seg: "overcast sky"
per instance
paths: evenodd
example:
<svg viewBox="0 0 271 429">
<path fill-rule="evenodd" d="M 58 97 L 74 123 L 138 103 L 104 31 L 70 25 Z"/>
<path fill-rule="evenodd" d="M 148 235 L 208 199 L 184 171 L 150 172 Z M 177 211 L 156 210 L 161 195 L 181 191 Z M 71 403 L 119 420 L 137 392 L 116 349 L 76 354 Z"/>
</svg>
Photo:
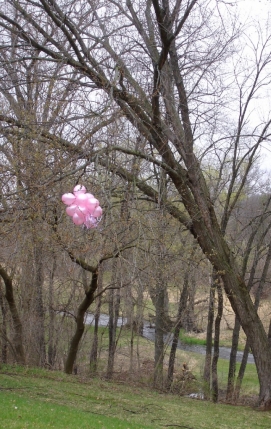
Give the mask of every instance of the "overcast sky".
<svg viewBox="0 0 271 429">
<path fill-rule="evenodd" d="M 236 9 L 240 17 L 240 22 L 243 24 L 247 24 L 251 23 L 247 31 L 250 38 L 256 42 L 257 42 L 258 36 L 256 33 L 256 24 L 258 24 L 262 30 L 262 36 L 264 41 L 271 36 L 271 0 L 237 0 L 237 4 Z M 270 118 L 271 112 L 270 113 L 271 107 L 271 84 L 270 88 L 266 88 L 263 94 L 263 98 L 257 107 L 257 110 L 260 116 L 266 119 Z M 265 144 L 265 148 L 263 151 L 262 167 L 271 171 L 271 144 Z M 255 24 L 253 28 L 253 20 Z M 270 73 L 271 71 L 271 65 L 270 67 Z"/>
</svg>

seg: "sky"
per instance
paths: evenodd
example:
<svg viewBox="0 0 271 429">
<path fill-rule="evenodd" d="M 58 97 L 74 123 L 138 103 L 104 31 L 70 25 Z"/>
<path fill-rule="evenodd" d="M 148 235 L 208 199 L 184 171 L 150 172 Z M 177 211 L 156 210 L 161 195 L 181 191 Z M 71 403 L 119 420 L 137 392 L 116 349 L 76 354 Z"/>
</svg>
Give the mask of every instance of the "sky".
<svg viewBox="0 0 271 429">
<path fill-rule="evenodd" d="M 241 23 L 244 24 L 251 21 L 251 25 L 248 30 L 248 34 L 252 41 L 257 42 L 258 36 L 256 33 L 256 24 L 257 22 L 262 30 L 263 38 L 271 37 L 271 0 L 238 0 L 237 3 L 236 10 L 239 14 Z M 260 117 L 270 118 L 271 114 L 271 84 L 270 88 L 266 88 L 264 93 L 262 94 L 262 98 L 258 105 L 255 109 L 258 113 Z M 271 142 L 270 144 L 266 144 L 262 151 L 263 158 L 261 162 L 261 166 L 263 170 L 268 170 L 271 174 Z M 253 25 L 253 20 L 255 23 L 255 28 Z M 269 19 L 270 25 L 267 25 Z M 270 67 L 270 74 L 271 72 L 271 65 Z"/>
</svg>

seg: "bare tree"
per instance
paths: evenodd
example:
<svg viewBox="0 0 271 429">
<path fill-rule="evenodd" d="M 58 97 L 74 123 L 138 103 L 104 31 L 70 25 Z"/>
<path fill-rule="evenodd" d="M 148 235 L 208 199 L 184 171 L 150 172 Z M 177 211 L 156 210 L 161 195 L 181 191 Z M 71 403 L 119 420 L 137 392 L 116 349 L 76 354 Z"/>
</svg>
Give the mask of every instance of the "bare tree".
<svg viewBox="0 0 271 429">
<path fill-rule="evenodd" d="M 169 213 L 176 217 L 196 238 L 201 248 L 222 279 L 225 291 L 250 343 L 254 356 L 260 383 L 260 405 L 268 407 L 271 401 L 271 351 L 266 333 L 248 292 L 237 261 L 231 248 L 225 237 L 225 228 L 230 211 L 226 209 L 226 218 L 221 223 L 220 214 L 214 205 L 204 173 L 197 145 L 210 131 L 213 136 L 219 107 L 221 116 L 226 113 L 226 105 L 233 90 L 230 86 L 226 97 L 222 66 L 232 53 L 235 34 L 229 36 L 222 20 L 229 16 L 226 3 L 217 1 L 214 6 L 206 1 L 200 3 L 195 0 L 179 1 L 175 2 L 152 0 L 142 6 L 139 2 L 123 2 L 107 1 L 100 7 L 90 1 L 86 5 L 78 0 L 64 4 L 51 0 L 41 0 L 35 3 L 10 0 L 1 8 L 0 23 L 5 45 L 8 33 L 14 34 L 17 46 L 24 47 L 23 59 L 30 54 L 30 48 L 42 53 L 41 61 L 61 63 L 67 69 L 75 72 L 82 89 L 86 84 L 93 92 L 104 93 L 100 97 L 104 101 L 103 110 L 116 106 L 147 143 L 145 150 L 139 153 L 126 147 L 106 145 L 94 157 L 92 148 L 80 147 L 57 137 L 58 144 L 72 153 L 80 154 L 89 162 L 96 160 L 116 174 L 135 183 L 138 188 L 154 201 L 158 201 L 159 193 L 145 177 L 135 177 L 114 160 L 112 164 L 105 154 L 113 150 L 144 158 L 152 166 L 157 165 L 163 168 L 182 204 L 183 210 L 169 200 L 164 204 Z M 238 123 L 238 131 L 233 151 L 241 158 L 234 156 L 233 171 L 242 159 L 246 163 L 249 171 L 261 143 L 268 138 L 270 121 L 259 125 L 248 133 L 244 126 L 250 112 L 245 108 Z M 267 55 L 257 69 L 258 77 L 271 57 Z M 38 132 L 48 142 L 55 138 L 43 129 Z M 254 95 L 259 83 L 259 79 L 251 87 L 251 94 Z M 211 150 L 216 150 L 218 144 L 212 141 Z M 229 206 L 232 196 L 230 191 L 227 200 Z M 26 126 L 13 122 L 13 126 Z M 230 132 L 236 136 L 236 128 Z M 8 123 L 12 119 L 2 118 Z M 247 79 L 248 88 L 252 82 Z M 204 156 L 210 156 L 208 149 Z"/>
</svg>

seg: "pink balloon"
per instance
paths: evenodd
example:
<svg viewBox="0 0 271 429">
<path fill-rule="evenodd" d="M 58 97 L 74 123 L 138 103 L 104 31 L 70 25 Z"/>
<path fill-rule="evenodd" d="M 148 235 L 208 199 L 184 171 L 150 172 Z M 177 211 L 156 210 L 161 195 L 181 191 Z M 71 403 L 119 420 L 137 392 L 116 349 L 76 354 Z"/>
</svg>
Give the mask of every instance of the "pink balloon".
<svg viewBox="0 0 271 429">
<path fill-rule="evenodd" d="M 94 198 L 93 194 L 89 193 L 85 193 L 85 197 L 86 195 L 87 199 L 91 199 Z"/>
<path fill-rule="evenodd" d="M 84 211 L 84 209 L 78 206 L 77 206 L 75 211 L 75 215 L 76 214 L 84 220 L 85 220 L 85 216 L 87 213 L 88 212 L 84 213 L 83 209 Z"/>
<path fill-rule="evenodd" d="M 99 201 L 95 198 L 92 198 L 88 199 L 86 203 L 86 207 L 87 207 L 90 214 L 92 214 L 95 209 L 95 208 L 99 206 Z"/>
<path fill-rule="evenodd" d="M 73 216 L 76 213 L 77 205 L 73 204 L 71 205 L 66 208 L 66 212 L 69 216 Z"/>
<path fill-rule="evenodd" d="M 71 193 L 67 193 L 62 195 L 62 202 L 67 205 L 72 205 L 75 200 L 75 196 Z"/>
<path fill-rule="evenodd" d="M 75 225 L 84 225 L 88 228 L 96 228 L 99 222 L 98 218 L 102 216 L 103 211 L 99 204 L 99 202 L 91 193 L 87 193 L 85 187 L 81 185 L 76 185 L 74 188 L 73 193 L 67 193 L 62 195 L 62 199 L 63 203 L 67 205 L 66 212 L 68 216 L 71 216 L 73 221 Z"/>
<path fill-rule="evenodd" d="M 77 195 L 86 193 L 86 190 L 85 186 L 81 185 L 80 186 L 79 184 L 75 186 L 73 191 L 74 195 L 78 196 Z"/>
<path fill-rule="evenodd" d="M 81 193 L 76 195 L 76 199 L 74 203 L 75 204 L 79 206 L 85 206 L 85 207 L 87 206 L 87 202 L 88 198 L 87 198 L 86 194 Z"/>
<path fill-rule="evenodd" d="M 92 214 L 93 217 L 97 218 L 101 216 L 102 216 L 103 211 L 101 207 L 99 206 L 97 207 L 96 207 Z"/>
<path fill-rule="evenodd" d="M 81 216 L 84 215 L 85 217 L 88 213 L 88 209 L 84 206 L 77 206 L 76 213 Z"/>
<path fill-rule="evenodd" d="M 83 218 L 76 213 L 75 213 L 72 218 L 75 225 L 82 225 L 84 222 L 84 218 Z"/>
</svg>

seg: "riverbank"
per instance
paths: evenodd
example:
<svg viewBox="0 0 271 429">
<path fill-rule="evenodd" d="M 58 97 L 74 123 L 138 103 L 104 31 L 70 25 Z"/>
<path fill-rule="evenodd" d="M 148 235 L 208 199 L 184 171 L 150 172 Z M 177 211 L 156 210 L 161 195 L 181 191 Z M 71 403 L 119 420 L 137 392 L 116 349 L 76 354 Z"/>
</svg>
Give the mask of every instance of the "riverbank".
<svg viewBox="0 0 271 429">
<path fill-rule="evenodd" d="M 178 348 L 182 350 L 203 355 L 207 354 L 205 346 L 198 345 L 194 344 L 187 344 L 183 341 L 179 340 L 178 344 Z M 142 336 L 150 341 L 154 342 L 155 338 L 155 326 L 150 326 L 149 322 L 144 321 L 143 330 Z M 219 347 L 219 358 L 229 360 L 230 358 L 231 349 L 227 347 Z M 109 316 L 105 314 L 101 314 L 99 321 L 99 326 L 103 327 L 107 327 L 109 320 Z M 92 314 L 88 314 L 85 322 L 88 326 L 94 324 L 94 317 Z M 125 326 L 126 322 L 126 318 L 118 318 L 118 327 Z M 171 345 L 171 335 L 169 334 L 164 337 L 165 344 L 169 346 Z M 242 351 L 237 351 L 237 362 L 242 362 L 243 353 Z M 247 363 L 255 364 L 254 359 L 252 354 L 249 354 Z"/>
</svg>

